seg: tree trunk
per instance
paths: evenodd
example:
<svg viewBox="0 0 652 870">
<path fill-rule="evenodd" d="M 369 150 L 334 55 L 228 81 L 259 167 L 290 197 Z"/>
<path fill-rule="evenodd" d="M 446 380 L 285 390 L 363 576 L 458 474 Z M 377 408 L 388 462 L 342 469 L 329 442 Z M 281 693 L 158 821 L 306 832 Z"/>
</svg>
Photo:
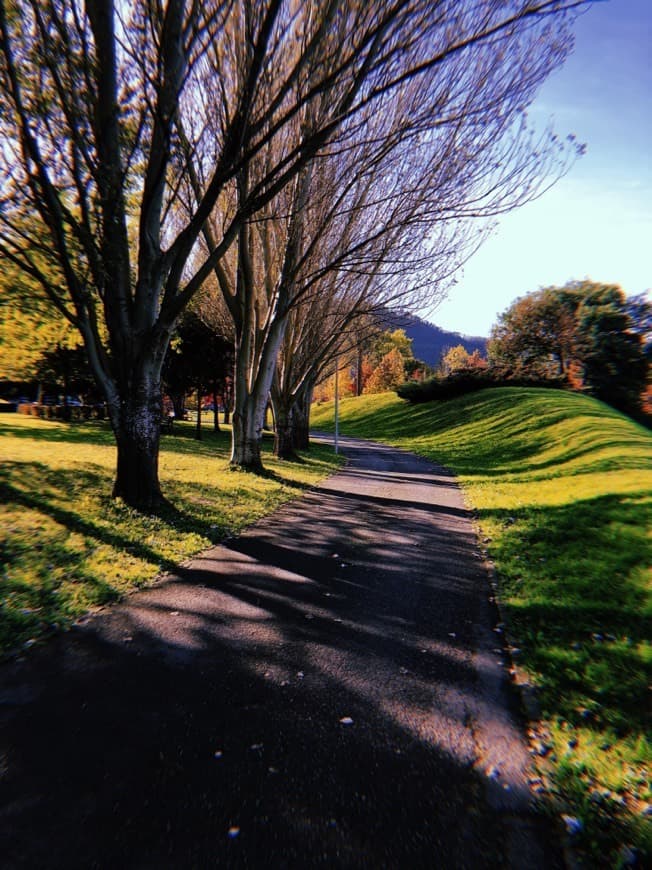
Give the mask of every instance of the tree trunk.
<svg viewBox="0 0 652 870">
<path fill-rule="evenodd" d="M 170 392 L 169 395 L 172 402 L 176 420 L 183 420 L 185 415 L 185 393 L 183 392 L 176 393 Z"/>
<path fill-rule="evenodd" d="M 274 444 L 274 455 L 281 459 L 291 459 L 295 457 L 292 424 L 292 414 L 285 401 L 276 396 L 274 402 L 275 435 Z"/>
<path fill-rule="evenodd" d="M 201 417 L 202 409 L 201 405 L 202 401 L 202 393 L 201 386 L 198 386 L 197 391 L 197 419 L 195 433 L 195 440 L 202 440 L 201 429 Z"/>
<path fill-rule="evenodd" d="M 309 420 L 302 410 L 295 406 L 292 422 L 292 437 L 293 445 L 296 450 L 308 450 L 310 446 L 309 425 Z"/>
<path fill-rule="evenodd" d="M 216 384 L 213 384 L 212 396 L 213 408 L 213 425 L 215 433 L 220 431 L 219 419 L 218 406 L 218 401 L 217 388 Z"/>
<path fill-rule="evenodd" d="M 266 410 L 273 379 L 279 346 L 283 336 L 283 326 L 279 324 L 272 336 L 268 336 L 258 364 L 253 372 L 247 358 L 247 347 L 242 347 L 236 341 L 234 389 L 234 405 L 232 419 L 232 442 L 231 465 L 259 472 L 263 469 L 261 456 L 262 438 Z"/>
<path fill-rule="evenodd" d="M 152 383 L 145 377 L 131 390 L 124 390 L 122 402 L 116 397 L 108 403 L 111 422 L 117 445 L 117 470 L 112 497 L 120 497 L 128 504 L 139 509 L 151 510 L 161 504 L 163 500 L 158 479 L 158 468 L 161 414 L 161 400 L 160 383 Z"/>
<path fill-rule="evenodd" d="M 239 402 L 236 389 L 236 406 L 233 411 L 232 422 L 232 440 L 231 465 L 254 471 L 263 471 L 261 454 L 263 421 L 265 405 L 265 401 L 260 408 L 260 401 L 256 399 L 256 395 L 249 395 Z"/>
<path fill-rule="evenodd" d="M 312 387 L 307 387 L 298 394 L 292 412 L 291 423 L 292 421 L 292 435 L 294 448 L 300 450 L 307 450 L 310 446 L 310 410 L 312 398 Z"/>
</svg>

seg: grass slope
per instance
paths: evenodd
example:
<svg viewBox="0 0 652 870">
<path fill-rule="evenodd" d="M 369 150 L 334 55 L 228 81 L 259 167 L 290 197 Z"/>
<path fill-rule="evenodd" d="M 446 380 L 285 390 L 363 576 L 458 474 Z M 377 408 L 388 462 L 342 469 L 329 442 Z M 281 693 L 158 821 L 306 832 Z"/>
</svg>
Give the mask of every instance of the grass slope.
<svg viewBox="0 0 652 870">
<path fill-rule="evenodd" d="M 174 434 L 162 436 L 160 464 L 161 485 L 172 506 L 159 516 L 145 516 L 110 498 L 115 462 L 115 446 L 108 426 L 101 423 L 67 424 L 11 414 L 0 419 L 0 535 L 0 654 L 66 625 L 93 606 L 105 604 L 152 580 L 156 575 L 268 513 L 330 473 L 338 465 L 328 448 L 316 446 L 300 462 L 280 462 L 271 457 L 268 445 L 264 460 L 269 473 L 264 476 L 229 470 L 230 433 L 205 431 L 201 442 L 194 441 L 192 424 L 176 423 Z"/>
<path fill-rule="evenodd" d="M 376 439 L 425 455 L 457 472 L 469 503 L 477 512 L 480 528 L 498 572 L 501 601 L 517 651 L 517 663 L 537 689 L 545 717 L 538 730 L 541 772 L 563 809 L 583 821 L 579 842 L 591 856 L 591 866 L 621 866 L 630 856 L 622 848 L 625 843 L 647 856 L 652 855 L 649 814 L 649 718 L 645 695 L 650 681 L 650 535 L 652 507 L 652 439 L 651 434 L 604 404 L 590 398 L 560 391 L 509 388 L 480 391 L 452 401 L 410 406 L 391 394 L 347 400 L 340 403 L 341 432 Z M 313 409 L 312 422 L 316 428 L 333 428 L 333 404 Z"/>
</svg>

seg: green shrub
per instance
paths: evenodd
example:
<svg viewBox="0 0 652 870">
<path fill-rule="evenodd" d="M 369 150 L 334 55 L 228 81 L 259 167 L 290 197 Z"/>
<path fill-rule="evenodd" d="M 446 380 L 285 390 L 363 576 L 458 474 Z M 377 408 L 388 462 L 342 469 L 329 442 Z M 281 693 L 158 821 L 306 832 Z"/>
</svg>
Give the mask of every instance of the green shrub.
<svg viewBox="0 0 652 870">
<path fill-rule="evenodd" d="M 472 392 L 490 387 L 518 386 L 525 387 L 568 388 L 565 377 L 556 376 L 523 375 L 509 369 L 492 367 L 487 369 L 462 369 L 444 377 L 436 377 L 420 382 L 411 381 L 399 386 L 396 391 L 399 396 L 413 404 L 435 400 L 452 399 Z"/>
</svg>

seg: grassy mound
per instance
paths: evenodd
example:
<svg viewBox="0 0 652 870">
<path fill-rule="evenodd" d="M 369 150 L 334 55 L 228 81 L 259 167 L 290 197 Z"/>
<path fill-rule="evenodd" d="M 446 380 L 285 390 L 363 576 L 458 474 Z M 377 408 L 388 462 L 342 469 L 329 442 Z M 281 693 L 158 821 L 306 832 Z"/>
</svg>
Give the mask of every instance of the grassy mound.
<svg viewBox="0 0 652 870">
<path fill-rule="evenodd" d="M 147 517 L 110 498 L 115 465 L 115 446 L 108 424 L 99 423 L 68 424 L 8 414 L 0 420 L 0 523 L 0 654 L 66 625 L 93 606 L 105 604 L 152 580 L 157 574 L 249 524 L 333 471 L 337 464 L 329 449 L 315 445 L 300 463 L 277 462 L 268 451 L 264 458 L 269 474 L 265 477 L 229 470 L 230 433 L 205 431 L 201 442 L 194 441 L 192 424 L 175 423 L 174 434 L 162 436 L 160 474 L 163 490 L 173 506 L 161 515 Z"/>
<path fill-rule="evenodd" d="M 623 843 L 652 855 L 649 770 L 650 750 L 646 692 L 651 678 L 650 589 L 652 494 L 652 435 L 610 407 L 590 398 L 554 390 L 506 388 L 474 393 L 457 399 L 410 406 L 391 393 L 340 402 L 341 432 L 382 441 L 428 456 L 458 473 L 469 504 L 477 513 L 482 534 L 499 575 L 501 600 L 518 653 L 517 664 L 537 690 L 545 716 L 537 732 L 540 770 L 565 811 L 582 820 L 579 843 L 591 853 L 593 865 L 617 866 L 628 858 Z M 316 428 L 333 428 L 333 406 L 315 407 L 311 421 Z"/>
</svg>

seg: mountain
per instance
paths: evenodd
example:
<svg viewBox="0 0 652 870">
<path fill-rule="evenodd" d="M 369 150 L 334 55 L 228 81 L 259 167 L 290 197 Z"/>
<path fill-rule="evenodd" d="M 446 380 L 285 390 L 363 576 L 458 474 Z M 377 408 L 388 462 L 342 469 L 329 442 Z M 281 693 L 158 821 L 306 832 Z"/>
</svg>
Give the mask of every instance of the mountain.
<svg viewBox="0 0 652 870">
<path fill-rule="evenodd" d="M 414 315 L 406 313 L 392 316 L 392 329 L 404 329 L 409 338 L 413 341 L 412 349 L 415 357 L 434 367 L 439 363 L 442 355 L 449 349 L 461 344 L 470 353 L 478 349 L 485 356 L 487 339 L 482 337 L 463 335 L 459 333 L 447 331 Z"/>
</svg>

